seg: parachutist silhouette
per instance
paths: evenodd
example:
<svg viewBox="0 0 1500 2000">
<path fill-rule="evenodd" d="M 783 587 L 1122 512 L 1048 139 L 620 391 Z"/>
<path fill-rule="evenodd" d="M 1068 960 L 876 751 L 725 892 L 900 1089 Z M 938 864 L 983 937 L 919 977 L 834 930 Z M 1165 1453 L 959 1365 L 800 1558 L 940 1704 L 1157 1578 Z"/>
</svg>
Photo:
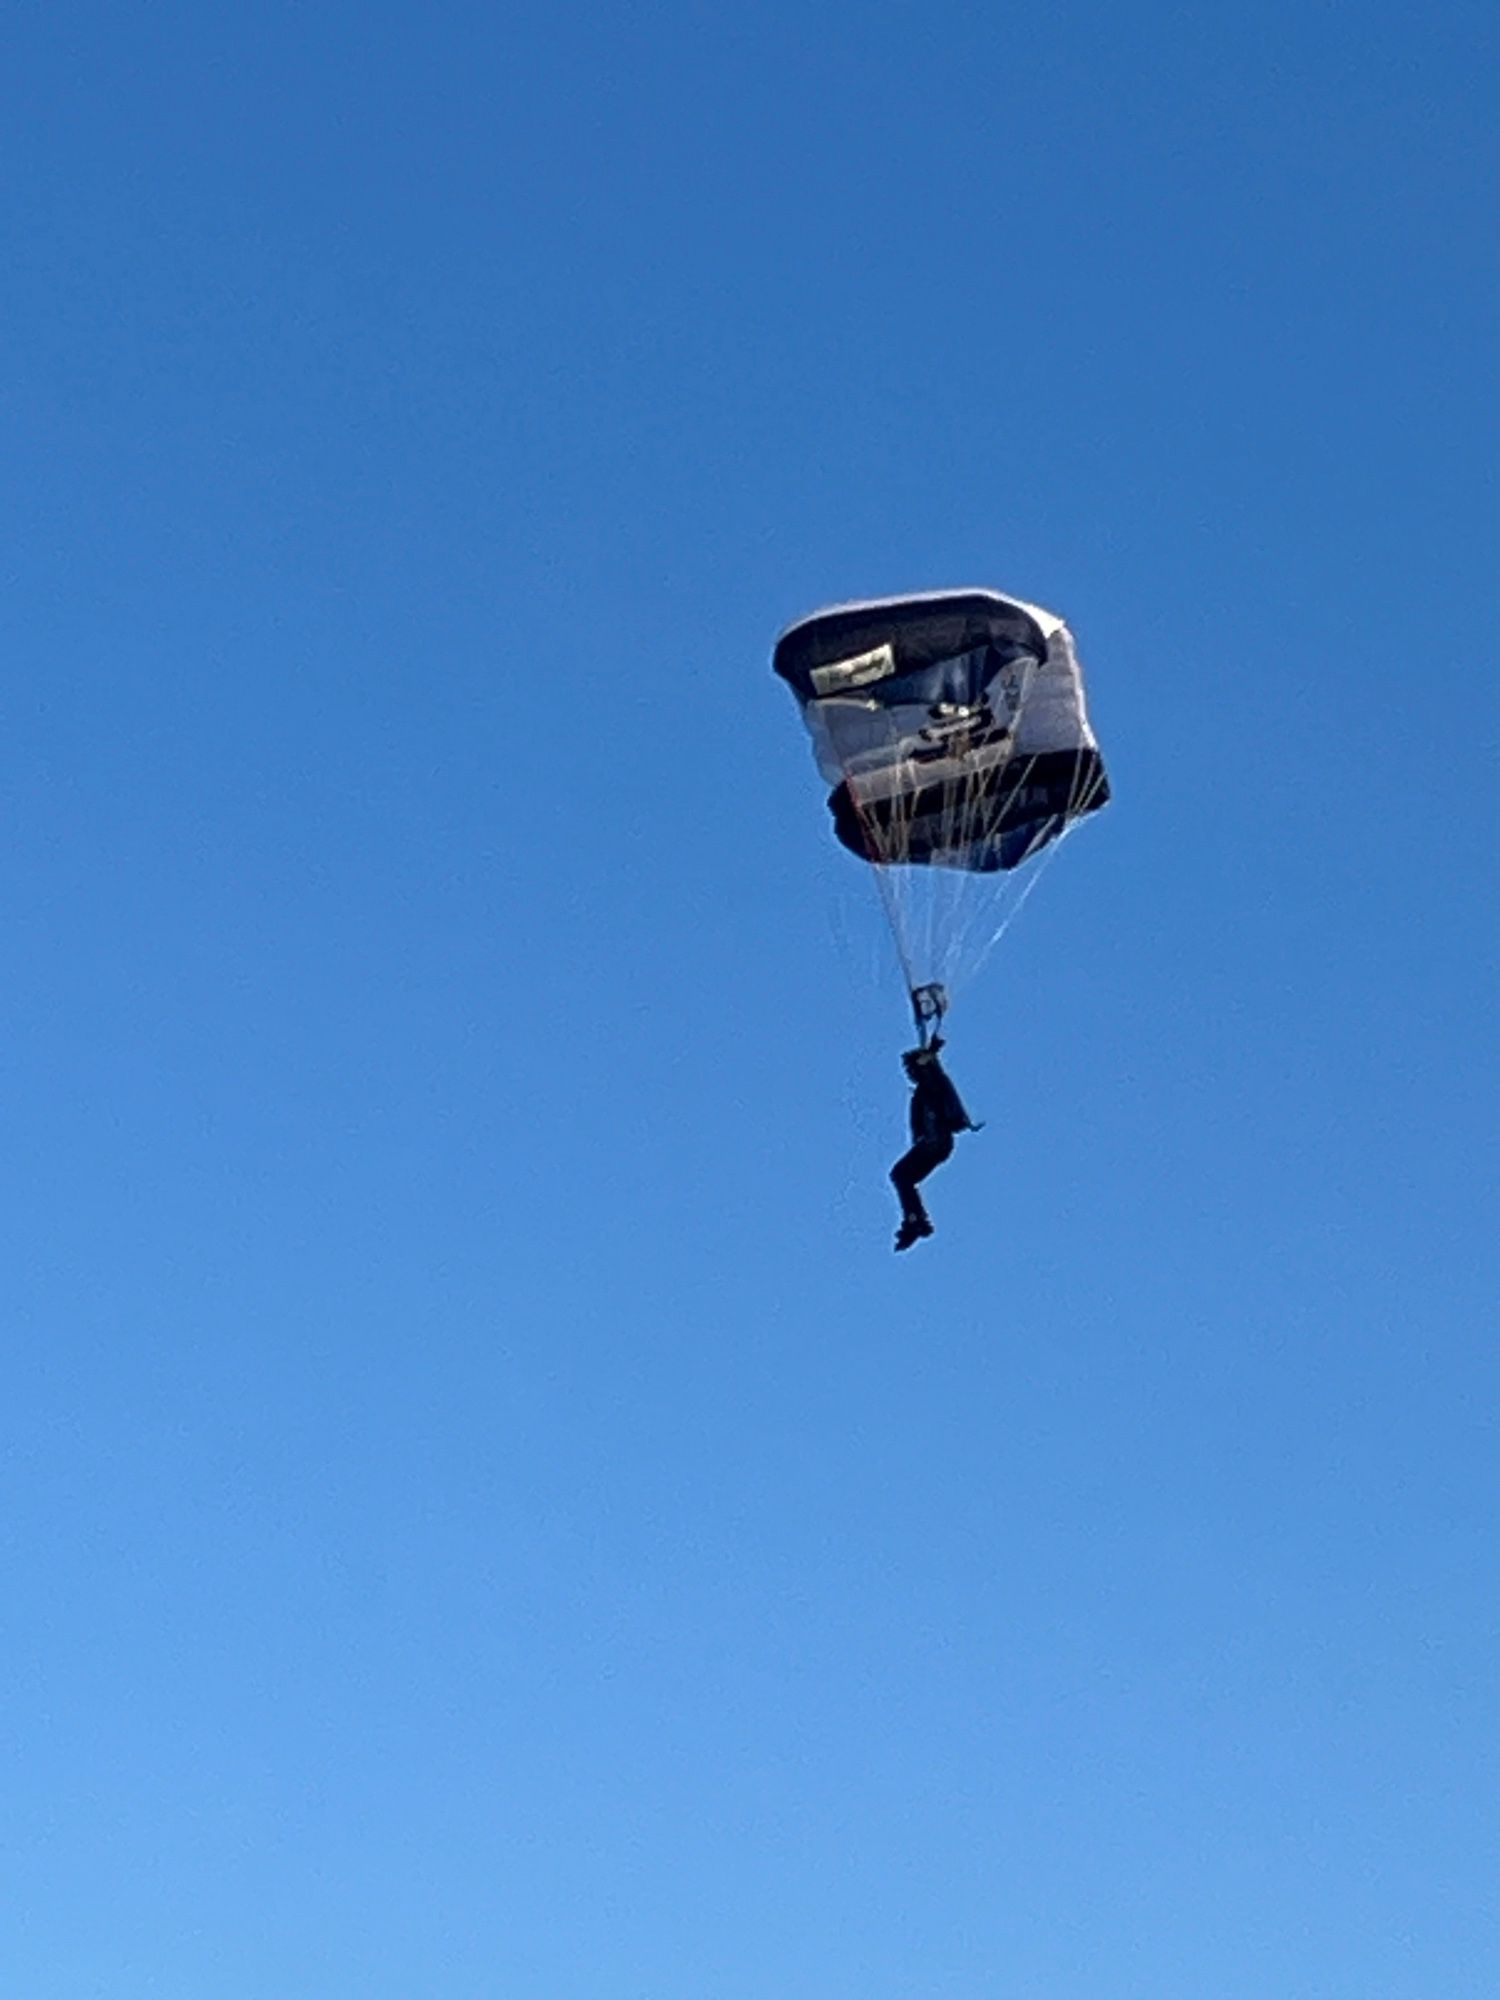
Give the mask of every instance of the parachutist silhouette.
<svg viewBox="0 0 1500 2000">
<path fill-rule="evenodd" d="M 911 1147 L 893 1167 L 890 1176 L 902 1205 L 902 1220 L 895 1239 L 895 1250 L 906 1251 L 922 1238 L 935 1233 L 917 1187 L 952 1154 L 956 1134 L 981 1129 L 972 1121 L 939 1059 L 943 1039 L 935 1034 L 925 1045 L 904 1053 L 901 1060 L 912 1086 L 910 1113 Z"/>
</svg>

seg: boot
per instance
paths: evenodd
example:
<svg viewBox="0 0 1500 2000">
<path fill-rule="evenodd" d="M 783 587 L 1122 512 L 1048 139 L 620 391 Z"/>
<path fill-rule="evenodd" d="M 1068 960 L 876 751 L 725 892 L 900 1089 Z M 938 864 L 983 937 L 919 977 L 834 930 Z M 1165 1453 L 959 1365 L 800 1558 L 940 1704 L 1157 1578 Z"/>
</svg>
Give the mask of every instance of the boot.
<svg viewBox="0 0 1500 2000">
<path fill-rule="evenodd" d="M 904 1217 L 896 1234 L 894 1247 L 899 1252 L 907 1250 L 924 1237 L 931 1236 L 934 1232 L 932 1223 L 925 1215 L 909 1215 Z"/>
</svg>

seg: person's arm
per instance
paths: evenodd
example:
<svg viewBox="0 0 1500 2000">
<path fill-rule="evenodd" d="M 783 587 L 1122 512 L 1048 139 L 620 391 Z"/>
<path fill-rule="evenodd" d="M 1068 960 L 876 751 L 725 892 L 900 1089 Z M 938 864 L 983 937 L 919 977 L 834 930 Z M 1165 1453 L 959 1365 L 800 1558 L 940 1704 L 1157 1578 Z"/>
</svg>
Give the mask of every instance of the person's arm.
<svg viewBox="0 0 1500 2000">
<path fill-rule="evenodd" d="M 980 1129 L 970 1117 L 952 1081 L 945 1072 L 940 1071 L 943 1099 L 944 1116 L 951 1132 L 956 1133 Z"/>
</svg>

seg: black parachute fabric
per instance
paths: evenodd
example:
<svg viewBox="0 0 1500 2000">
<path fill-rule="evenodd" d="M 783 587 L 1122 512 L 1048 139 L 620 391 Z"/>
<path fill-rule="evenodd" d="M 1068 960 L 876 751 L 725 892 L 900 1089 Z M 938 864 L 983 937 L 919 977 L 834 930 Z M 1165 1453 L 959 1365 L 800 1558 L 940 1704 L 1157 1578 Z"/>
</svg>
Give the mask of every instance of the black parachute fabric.
<svg viewBox="0 0 1500 2000">
<path fill-rule="evenodd" d="M 778 639 L 772 664 L 797 696 L 829 794 L 838 840 L 873 867 L 909 985 L 960 978 L 988 954 L 1029 889 L 1035 863 L 1077 822 L 1109 801 L 1109 781 L 1087 716 L 1082 675 L 1071 633 L 1056 615 L 998 593 L 977 588 L 835 606 L 797 622 Z"/>
</svg>

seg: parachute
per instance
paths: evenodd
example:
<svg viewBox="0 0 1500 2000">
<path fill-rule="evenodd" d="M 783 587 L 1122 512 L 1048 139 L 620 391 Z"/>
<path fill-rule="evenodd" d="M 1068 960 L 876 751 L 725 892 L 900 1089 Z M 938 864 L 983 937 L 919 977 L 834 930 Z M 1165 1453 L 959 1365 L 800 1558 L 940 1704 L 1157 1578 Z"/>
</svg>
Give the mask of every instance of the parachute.
<svg viewBox="0 0 1500 2000">
<path fill-rule="evenodd" d="M 1071 632 L 1055 614 L 988 590 L 962 590 L 841 605 L 817 612 L 788 628 L 777 641 L 772 666 L 798 698 L 820 770 L 831 788 L 828 802 L 839 842 L 872 866 L 924 1042 L 945 1010 L 953 983 L 975 972 L 1008 927 L 1063 835 L 1110 799 L 1109 781 L 1086 712 L 1082 675 Z"/>
</svg>

